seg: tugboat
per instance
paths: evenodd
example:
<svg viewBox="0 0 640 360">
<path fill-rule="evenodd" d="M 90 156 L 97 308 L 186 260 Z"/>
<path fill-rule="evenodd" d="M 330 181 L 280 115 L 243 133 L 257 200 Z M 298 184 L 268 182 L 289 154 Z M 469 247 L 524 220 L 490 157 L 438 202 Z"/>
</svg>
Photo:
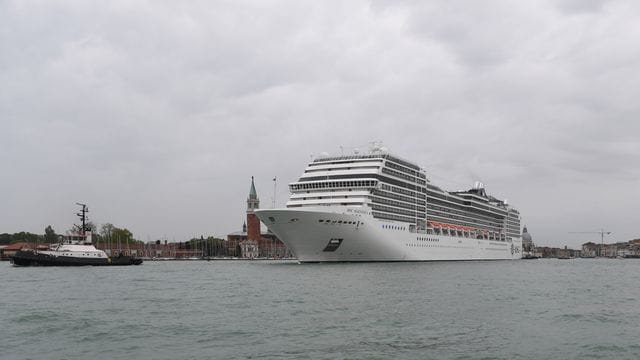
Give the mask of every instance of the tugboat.
<svg viewBox="0 0 640 360">
<path fill-rule="evenodd" d="M 121 254 L 115 257 L 110 257 L 102 250 L 97 249 L 92 243 L 92 235 L 90 230 L 86 225 L 88 207 L 84 204 L 77 204 L 82 207 L 81 211 L 77 214 L 81 219 L 82 225 L 78 234 L 64 236 L 59 244 L 51 245 L 48 250 L 25 249 L 17 251 L 11 259 L 12 263 L 17 266 L 84 266 L 91 265 L 96 266 L 121 265 L 141 265 L 142 259 L 130 256 L 126 256 Z"/>
</svg>

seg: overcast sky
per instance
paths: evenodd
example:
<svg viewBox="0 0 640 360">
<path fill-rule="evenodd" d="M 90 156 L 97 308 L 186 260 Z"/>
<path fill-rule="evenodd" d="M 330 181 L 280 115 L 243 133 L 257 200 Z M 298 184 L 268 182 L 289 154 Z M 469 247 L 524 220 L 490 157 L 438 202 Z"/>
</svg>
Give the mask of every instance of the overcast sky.
<svg viewBox="0 0 640 360">
<path fill-rule="evenodd" d="M 587 0 L 537 1 L 60 1 L 0 0 L 0 232 L 30 231 L 42 234 L 49 223 L 60 233 L 72 225 L 77 202 L 89 203 L 92 221 L 128 228 L 142 241 L 164 238 L 178 241 L 195 236 L 222 236 L 242 228 L 251 176 L 255 176 L 262 208 L 271 208 L 277 176 L 276 206 L 284 206 L 289 194 L 286 184 L 297 179 L 313 154 L 349 152 L 378 139 L 394 153 L 421 164 L 434 183 L 450 190 L 467 189 L 477 180 L 485 182 L 488 193 L 506 199 L 520 211 L 536 244 L 575 247 L 600 235 L 567 234 L 571 231 L 610 230 L 609 242 L 640 238 L 640 118 L 640 2 Z"/>
</svg>

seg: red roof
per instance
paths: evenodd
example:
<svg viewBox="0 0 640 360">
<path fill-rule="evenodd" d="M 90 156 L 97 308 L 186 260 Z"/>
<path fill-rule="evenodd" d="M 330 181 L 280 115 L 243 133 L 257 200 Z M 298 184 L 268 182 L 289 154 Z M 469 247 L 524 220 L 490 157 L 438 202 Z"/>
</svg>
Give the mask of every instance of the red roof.
<svg viewBox="0 0 640 360">
<path fill-rule="evenodd" d="M 18 242 L 20 243 L 16 243 L 10 244 L 3 249 L 3 250 L 7 251 L 7 250 L 11 251 L 16 250 L 14 251 L 20 250 L 24 248 L 33 248 L 32 244 L 27 243 L 23 242 Z"/>
</svg>

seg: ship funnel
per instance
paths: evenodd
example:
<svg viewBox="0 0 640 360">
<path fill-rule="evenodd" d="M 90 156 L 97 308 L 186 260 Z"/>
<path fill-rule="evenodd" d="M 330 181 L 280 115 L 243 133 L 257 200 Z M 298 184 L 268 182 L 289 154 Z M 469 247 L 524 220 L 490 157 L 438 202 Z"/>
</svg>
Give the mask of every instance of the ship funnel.
<svg viewBox="0 0 640 360">
<path fill-rule="evenodd" d="M 477 190 L 484 189 L 484 184 L 482 182 L 478 181 L 477 180 L 474 184 L 473 188 Z"/>
</svg>

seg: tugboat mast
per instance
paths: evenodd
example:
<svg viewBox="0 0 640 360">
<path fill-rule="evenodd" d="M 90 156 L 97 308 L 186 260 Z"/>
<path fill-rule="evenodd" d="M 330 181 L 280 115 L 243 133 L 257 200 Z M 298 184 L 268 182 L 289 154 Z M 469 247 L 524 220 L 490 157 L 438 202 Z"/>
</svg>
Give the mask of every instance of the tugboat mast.
<svg viewBox="0 0 640 360">
<path fill-rule="evenodd" d="M 86 227 L 86 213 L 90 211 L 89 210 L 86 204 L 76 203 L 78 205 L 82 207 L 81 211 L 75 215 L 79 216 L 82 222 L 81 233 L 81 235 L 85 235 Z"/>
</svg>

